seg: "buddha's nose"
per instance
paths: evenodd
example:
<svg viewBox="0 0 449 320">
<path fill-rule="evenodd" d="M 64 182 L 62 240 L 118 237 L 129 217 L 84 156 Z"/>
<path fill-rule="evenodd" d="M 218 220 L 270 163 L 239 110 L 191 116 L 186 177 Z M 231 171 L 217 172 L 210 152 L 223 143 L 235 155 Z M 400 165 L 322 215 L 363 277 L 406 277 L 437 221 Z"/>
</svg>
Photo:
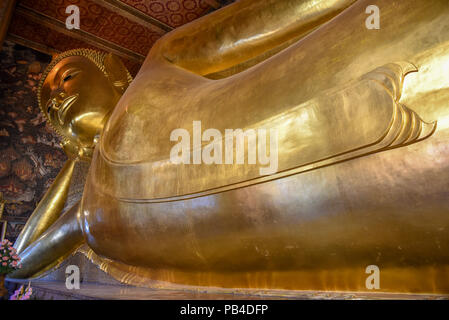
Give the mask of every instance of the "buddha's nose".
<svg viewBox="0 0 449 320">
<path fill-rule="evenodd" d="M 61 104 L 64 100 L 66 96 L 66 94 L 64 92 L 60 91 L 55 93 L 53 98 L 51 100 L 53 105 L 56 109 L 60 109 L 59 108 Z"/>
</svg>

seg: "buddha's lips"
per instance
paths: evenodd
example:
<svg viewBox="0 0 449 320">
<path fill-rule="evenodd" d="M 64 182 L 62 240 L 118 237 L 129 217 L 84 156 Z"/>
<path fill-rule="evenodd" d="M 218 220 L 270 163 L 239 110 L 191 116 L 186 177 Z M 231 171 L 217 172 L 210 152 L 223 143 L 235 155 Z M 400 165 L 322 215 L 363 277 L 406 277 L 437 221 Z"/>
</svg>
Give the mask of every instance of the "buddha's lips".
<svg viewBox="0 0 449 320">
<path fill-rule="evenodd" d="M 58 113 L 58 118 L 60 125 L 64 125 L 66 113 L 77 99 L 79 96 L 79 94 L 75 94 L 75 95 L 70 96 L 65 99 L 64 99 L 59 108 Z"/>
</svg>

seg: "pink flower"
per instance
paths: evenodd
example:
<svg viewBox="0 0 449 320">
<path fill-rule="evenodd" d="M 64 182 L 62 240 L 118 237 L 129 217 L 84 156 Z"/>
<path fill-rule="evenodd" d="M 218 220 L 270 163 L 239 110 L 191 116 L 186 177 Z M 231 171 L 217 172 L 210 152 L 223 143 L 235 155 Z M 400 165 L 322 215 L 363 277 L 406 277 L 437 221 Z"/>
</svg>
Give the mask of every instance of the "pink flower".
<svg viewBox="0 0 449 320">
<path fill-rule="evenodd" d="M 7 266 L 7 263 L 5 262 L 2 263 L 3 266 Z"/>
<path fill-rule="evenodd" d="M 11 267 L 16 267 L 17 265 L 17 261 L 13 261 L 11 265 L 13 266 Z"/>
<path fill-rule="evenodd" d="M 32 289 L 30 286 L 30 284 L 27 285 L 29 286 L 25 289 L 23 284 L 18 290 L 17 289 L 14 293 L 10 298 L 10 300 L 29 300 L 32 294 Z"/>
<path fill-rule="evenodd" d="M 3 261 L 9 260 L 9 257 L 5 256 L 3 257 L 2 258 Z"/>
</svg>

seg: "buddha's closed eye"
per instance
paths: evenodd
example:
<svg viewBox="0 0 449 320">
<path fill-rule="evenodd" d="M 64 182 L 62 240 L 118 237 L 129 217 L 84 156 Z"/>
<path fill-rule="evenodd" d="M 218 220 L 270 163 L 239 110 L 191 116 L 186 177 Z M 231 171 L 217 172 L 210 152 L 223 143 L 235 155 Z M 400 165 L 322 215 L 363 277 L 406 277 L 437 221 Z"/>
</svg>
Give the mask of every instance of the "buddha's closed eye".
<svg viewBox="0 0 449 320">
<path fill-rule="evenodd" d="M 69 69 L 63 74 L 62 79 L 62 83 L 65 83 L 71 80 L 78 74 L 82 71 L 81 70 L 73 69 Z"/>
</svg>

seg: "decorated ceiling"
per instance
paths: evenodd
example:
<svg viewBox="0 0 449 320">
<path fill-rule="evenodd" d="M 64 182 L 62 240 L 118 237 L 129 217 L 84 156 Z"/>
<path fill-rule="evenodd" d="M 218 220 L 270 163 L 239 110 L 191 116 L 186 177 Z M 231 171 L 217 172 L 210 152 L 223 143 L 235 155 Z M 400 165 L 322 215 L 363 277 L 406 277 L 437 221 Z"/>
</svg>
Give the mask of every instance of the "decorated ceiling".
<svg viewBox="0 0 449 320">
<path fill-rule="evenodd" d="M 158 39 L 168 32 L 222 7 L 235 0 L 18 0 L 14 15 L 9 28 L 7 39 L 11 41 L 44 53 L 53 54 L 80 47 L 94 48 L 115 53 L 121 57 L 133 75 L 136 74 L 149 50 Z M 65 13 L 69 5 L 77 5 L 80 10 L 80 30 L 67 30 L 65 23 L 70 14 Z"/>
</svg>

